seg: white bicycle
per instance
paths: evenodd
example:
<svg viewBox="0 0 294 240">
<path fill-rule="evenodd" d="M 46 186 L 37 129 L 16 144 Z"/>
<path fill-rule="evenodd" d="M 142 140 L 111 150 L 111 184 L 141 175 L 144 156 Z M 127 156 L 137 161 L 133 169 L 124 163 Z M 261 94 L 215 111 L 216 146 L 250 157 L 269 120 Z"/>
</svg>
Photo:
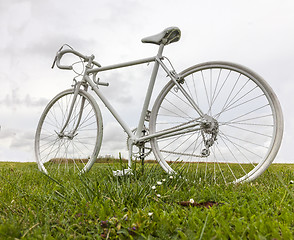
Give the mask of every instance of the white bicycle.
<svg viewBox="0 0 294 240">
<path fill-rule="evenodd" d="M 131 171 L 132 159 L 138 158 L 145 159 L 151 151 L 162 168 L 169 174 L 188 174 L 197 181 L 208 180 L 215 182 L 235 183 L 253 180 L 265 171 L 275 158 L 281 143 L 283 132 L 283 118 L 279 101 L 270 86 L 258 75 L 247 68 L 237 64 L 226 62 L 207 62 L 193 66 L 179 73 L 175 71 L 168 59 L 162 55 L 165 46 L 180 39 L 181 33 L 177 27 L 171 27 L 158 34 L 142 39 L 142 43 L 150 43 L 159 45 L 157 56 L 103 67 L 93 60 L 94 56 L 86 56 L 70 48 L 65 49 L 61 48 L 57 53 L 54 63 L 61 69 L 73 70 L 73 65 L 62 65 L 60 61 L 64 54 L 74 54 L 87 63 L 84 70 L 80 81 L 75 81 L 74 87 L 60 93 L 49 102 L 40 119 L 35 136 L 35 149 L 36 159 L 40 170 L 47 174 L 57 170 L 61 171 L 73 169 L 80 173 L 88 172 L 96 161 L 101 146 L 103 129 L 101 112 L 94 98 L 89 94 L 88 90 L 92 89 L 128 135 L 128 169 L 118 170 L 116 174 L 125 174 Z M 101 82 L 97 76 L 98 72 L 154 62 L 153 69 L 137 128 L 133 130 L 124 122 L 103 94 L 99 86 L 108 86 L 107 82 Z M 156 99 L 150 111 L 150 101 L 159 67 L 165 71 L 168 77 L 168 81 Z"/>
</svg>

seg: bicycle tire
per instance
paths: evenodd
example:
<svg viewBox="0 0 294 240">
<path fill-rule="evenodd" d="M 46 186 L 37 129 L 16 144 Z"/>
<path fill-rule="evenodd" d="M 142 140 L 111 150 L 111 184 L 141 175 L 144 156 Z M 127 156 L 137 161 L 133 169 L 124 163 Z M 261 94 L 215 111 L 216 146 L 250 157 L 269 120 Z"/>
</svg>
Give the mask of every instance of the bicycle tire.
<svg viewBox="0 0 294 240">
<path fill-rule="evenodd" d="M 198 182 L 204 181 L 212 183 L 236 183 L 254 180 L 266 170 L 275 158 L 281 144 L 283 133 L 283 116 L 279 101 L 271 88 L 266 81 L 253 71 L 236 63 L 214 61 L 203 63 L 190 67 L 179 74 L 181 85 L 210 120 L 210 125 L 215 127 L 209 131 L 204 129 L 203 120 L 199 120 L 199 115 L 183 95 L 172 80 L 167 83 L 155 101 L 151 113 L 149 126 L 151 134 L 156 132 L 181 126 L 188 126 L 188 122 L 197 121 L 201 122 L 199 130 L 191 131 L 178 135 L 151 139 L 151 144 L 154 155 L 161 166 L 167 173 L 173 174 L 188 175 Z M 209 156 L 205 151 L 207 145 Z M 213 139 L 212 134 L 218 135 Z"/>
<path fill-rule="evenodd" d="M 54 174 L 75 173 L 83 173 L 89 171 L 96 160 L 101 146 L 103 132 L 101 112 L 93 97 L 87 92 L 83 90 L 79 90 L 70 119 L 64 131 L 64 136 L 61 136 L 60 131 L 65 124 L 74 94 L 74 89 L 68 89 L 58 94 L 49 102 L 41 116 L 38 125 L 35 136 L 35 155 L 39 170 L 50 175 Z M 70 137 L 68 133 L 76 128 L 74 136 Z M 82 116 L 80 113 L 83 107 Z M 82 118 L 79 120 L 79 115 Z"/>
</svg>

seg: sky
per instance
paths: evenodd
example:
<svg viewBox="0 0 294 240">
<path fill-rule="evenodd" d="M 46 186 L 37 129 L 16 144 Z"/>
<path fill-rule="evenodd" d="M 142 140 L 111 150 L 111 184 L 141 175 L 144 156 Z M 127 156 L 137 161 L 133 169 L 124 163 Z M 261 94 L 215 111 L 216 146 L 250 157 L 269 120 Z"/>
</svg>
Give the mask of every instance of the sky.
<svg viewBox="0 0 294 240">
<path fill-rule="evenodd" d="M 271 86 L 279 98 L 283 111 L 285 124 L 283 142 L 275 162 L 294 163 L 293 145 L 294 141 L 294 113 L 293 109 L 294 77 L 294 0 L 221 0 L 208 0 L 204 1 L 194 0 L 90 0 L 80 1 L 66 0 L 62 1 L 54 0 L 0 0 L 0 113 L 0 161 L 34 161 L 34 137 L 39 118 L 47 103 L 58 93 L 70 87 L 75 73 L 51 67 L 55 54 L 65 42 L 86 55 L 94 54 L 96 59 L 102 66 L 121 62 L 154 56 L 157 50 L 156 45 L 140 43 L 142 38 L 157 33 L 170 26 L 178 26 L 181 30 L 182 36 L 179 42 L 168 45 L 164 51 L 164 55 L 169 57 L 178 72 L 198 63 L 214 60 L 221 60 L 239 63 L 248 67 L 262 76 Z M 145 65 L 109 72 L 103 74 L 103 80 L 110 83 L 109 87 L 103 87 L 103 91 L 113 105 L 129 125 L 135 128 L 140 114 L 140 109 L 148 82 L 151 66 Z M 117 157 L 120 151 L 126 157 L 126 135 L 97 98 L 103 116 L 104 134 L 100 155 L 112 155 Z M 166 82 L 160 82 L 154 96 Z"/>
</svg>

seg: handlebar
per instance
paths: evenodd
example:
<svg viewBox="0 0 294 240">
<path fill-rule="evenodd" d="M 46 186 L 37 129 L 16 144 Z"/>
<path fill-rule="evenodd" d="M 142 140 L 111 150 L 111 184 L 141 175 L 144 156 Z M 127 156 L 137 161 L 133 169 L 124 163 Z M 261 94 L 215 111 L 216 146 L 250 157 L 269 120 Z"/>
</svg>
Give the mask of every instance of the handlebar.
<svg viewBox="0 0 294 240">
<path fill-rule="evenodd" d="M 73 69 L 71 65 L 62 65 L 60 62 L 60 61 L 64 54 L 69 53 L 71 53 L 83 59 L 84 59 L 85 62 L 89 62 L 91 59 L 91 63 L 98 67 L 102 67 L 101 66 L 98 62 L 94 61 L 93 62 L 94 57 L 93 55 L 91 56 L 86 56 L 72 49 L 66 49 L 57 52 L 53 65 L 52 66 L 53 69 L 55 62 L 56 62 L 57 67 L 61 69 L 71 70 Z"/>
</svg>

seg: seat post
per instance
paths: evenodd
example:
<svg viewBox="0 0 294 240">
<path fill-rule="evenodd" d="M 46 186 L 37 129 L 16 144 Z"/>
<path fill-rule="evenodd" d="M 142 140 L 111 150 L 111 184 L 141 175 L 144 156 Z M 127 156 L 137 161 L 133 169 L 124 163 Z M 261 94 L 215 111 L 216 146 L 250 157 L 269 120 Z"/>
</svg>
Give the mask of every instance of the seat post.
<svg viewBox="0 0 294 240">
<path fill-rule="evenodd" d="M 159 45 L 159 51 L 158 49 L 157 57 L 160 58 L 162 57 L 163 50 L 165 45 L 162 43 Z"/>
</svg>

